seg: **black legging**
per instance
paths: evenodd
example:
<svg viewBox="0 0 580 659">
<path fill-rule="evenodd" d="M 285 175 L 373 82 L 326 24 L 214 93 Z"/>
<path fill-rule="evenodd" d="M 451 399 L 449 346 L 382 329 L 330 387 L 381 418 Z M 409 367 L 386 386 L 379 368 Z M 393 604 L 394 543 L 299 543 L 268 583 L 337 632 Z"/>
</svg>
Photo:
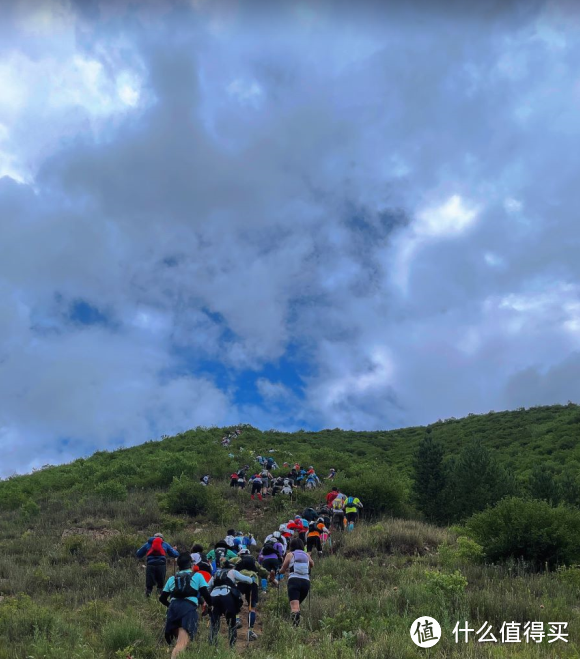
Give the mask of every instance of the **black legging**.
<svg viewBox="0 0 580 659">
<path fill-rule="evenodd" d="M 217 644 L 217 639 L 220 627 L 220 620 L 223 613 L 228 624 L 228 635 L 230 647 L 235 644 L 237 638 L 236 617 L 242 606 L 242 600 L 229 593 L 228 595 L 212 596 L 212 606 L 210 636 L 210 643 Z"/>
</svg>

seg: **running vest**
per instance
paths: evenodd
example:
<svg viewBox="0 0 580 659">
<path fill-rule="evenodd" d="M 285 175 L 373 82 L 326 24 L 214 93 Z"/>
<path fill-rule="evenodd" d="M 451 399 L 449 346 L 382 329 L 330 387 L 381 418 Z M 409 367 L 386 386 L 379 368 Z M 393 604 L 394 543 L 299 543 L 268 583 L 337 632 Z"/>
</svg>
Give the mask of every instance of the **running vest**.
<svg viewBox="0 0 580 659">
<path fill-rule="evenodd" d="M 174 587 L 171 593 L 171 598 L 182 599 L 193 597 L 198 598 L 198 589 L 192 586 L 191 582 L 194 576 L 193 572 L 187 571 L 179 571 L 174 578 Z"/>
<path fill-rule="evenodd" d="M 290 562 L 290 570 L 289 579 L 295 577 L 309 580 L 309 555 L 305 552 L 301 550 L 293 550 L 293 556 Z"/>
<path fill-rule="evenodd" d="M 151 547 L 147 553 L 147 556 L 165 556 L 166 554 L 165 550 L 163 546 L 163 540 L 159 537 L 155 537 L 152 542 Z"/>
</svg>

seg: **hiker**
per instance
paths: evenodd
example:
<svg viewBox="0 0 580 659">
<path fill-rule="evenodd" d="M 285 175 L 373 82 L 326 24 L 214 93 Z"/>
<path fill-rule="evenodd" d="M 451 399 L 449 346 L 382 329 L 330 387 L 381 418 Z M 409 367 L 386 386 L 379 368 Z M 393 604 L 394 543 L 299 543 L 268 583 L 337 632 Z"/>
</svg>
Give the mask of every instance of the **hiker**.
<svg viewBox="0 0 580 659">
<path fill-rule="evenodd" d="M 276 531 L 266 537 L 264 541 L 264 545 L 270 543 L 274 544 L 275 549 L 279 555 L 280 559 L 282 559 L 286 552 L 287 548 L 287 539 L 283 536 L 281 531 Z M 281 550 L 275 545 L 280 544 Z M 281 525 L 281 529 L 284 525 Z"/>
<path fill-rule="evenodd" d="M 194 637 L 197 631 L 198 621 L 197 609 L 200 595 L 211 610 L 211 599 L 205 579 L 199 572 L 192 573 L 192 561 L 189 553 L 181 553 L 177 560 L 179 570 L 175 576 L 170 576 L 159 599 L 162 604 L 168 607 L 165 628 L 165 639 L 169 645 L 176 638 L 178 639 L 171 655 L 172 659 L 178 656 L 187 646 Z"/>
<path fill-rule="evenodd" d="M 331 467 L 329 474 L 326 479 L 329 480 L 334 480 L 334 479 L 336 475 L 336 469 L 332 468 Z"/>
<path fill-rule="evenodd" d="M 212 564 L 214 572 L 220 564 L 222 559 L 226 559 L 229 560 L 236 557 L 238 555 L 223 541 L 219 541 L 214 545 L 214 549 L 213 549 L 207 553 L 207 558 Z"/>
<path fill-rule="evenodd" d="M 204 486 L 210 485 L 209 484 L 210 476 L 208 475 L 204 475 L 204 476 L 200 478 L 200 484 Z"/>
<path fill-rule="evenodd" d="M 237 481 L 238 491 L 240 492 L 244 489 L 246 485 L 245 472 L 241 469 L 238 473 L 238 477 Z"/>
<path fill-rule="evenodd" d="M 350 532 L 353 530 L 359 514 L 359 510 L 363 508 L 363 505 L 359 498 L 353 496 L 349 496 L 346 500 L 345 504 L 345 508 L 347 524 L 347 528 Z"/>
<path fill-rule="evenodd" d="M 230 479 L 230 487 L 237 487 L 238 475 L 238 474 L 239 473 L 235 472 L 231 474 Z"/>
<path fill-rule="evenodd" d="M 307 474 L 306 483 L 306 489 L 313 489 L 317 487 L 321 484 L 320 480 L 316 473 L 312 471 L 312 473 Z"/>
<path fill-rule="evenodd" d="M 301 487 L 302 490 L 306 489 L 305 488 L 306 478 L 306 470 L 300 468 L 298 475 L 296 479 L 296 485 Z"/>
<path fill-rule="evenodd" d="M 190 555 L 192 559 L 193 565 L 197 565 L 202 559 L 202 555 L 204 555 L 204 550 L 202 545 L 198 543 L 194 543 L 191 548 Z"/>
<path fill-rule="evenodd" d="M 267 578 L 269 575 L 268 571 L 258 563 L 246 546 L 240 549 L 238 561 L 234 563 L 235 567 L 241 574 L 251 577 L 252 581 L 250 584 L 241 582 L 238 586 L 240 591 L 245 598 L 248 606 L 249 615 L 248 622 L 248 641 L 258 639 L 257 635 L 254 630 L 256 615 L 256 608 L 259 601 L 259 593 L 258 582 L 260 578 Z"/>
<path fill-rule="evenodd" d="M 286 478 L 283 482 L 283 486 L 281 490 L 281 494 L 288 495 L 292 495 L 293 491 L 291 480 Z"/>
<path fill-rule="evenodd" d="M 239 556 L 239 550 L 243 547 L 249 548 L 257 544 L 255 539 L 252 534 L 245 535 L 243 531 L 238 531 L 234 539 L 234 543 L 236 550 Z"/>
<path fill-rule="evenodd" d="M 233 529 L 228 529 L 227 532 L 226 536 L 224 539 L 224 541 L 231 550 L 235 552 L 236 551 L 235 546 L 235 541 L 236 531 Z"/>
<path fill-rule="evenodd" d="M 237 637 L 237 628 L 242 625 L 237 618 L 244 601 L 238 588 L 239 583 L 252 583 L 252 578 L 244 575 L 237 571 L 229 561 L 223 559 L 221 564 L 208 585 L 211 595 L 212 607 L 210 621 L 210 644 L 216 645 L 222 616 L 223 614 L 228 624 L 228 634 L 230 648 L 235 645 Z"/>
<path fill-rule="evenodd" d="M 300 606 L 308 594 L 310 587 L 310 570 L 314 565 L 311 556 L 304 551 L 304 543 L 299 539 L 293 539 L 290 544 L 290 551 L 288 552 L 280 569 L 281 575 L 289 571 L 288 582 L 288 594 L 291 611 L 291 618 L 293 626 L 297 627 L 300 622 Z"/>
<path fill-rule="evenodd" d="M 285 550 L 283 544 L 277 540 L 280 539 L 275 537 L 270 540 L 266 540 L 262 548 L 258 557 L 258 561 L 269 573 L 269 581 L 277 586 L 276 575 L 282 563 L 282 559 Z M 262 578 L 261 583 L 262 589 L 265 593 L 267 589 L 267 578 Z M 280 536 L 279 532 L 277 532 L 279 537 Z"/>
<path fill-rule="evenodd" d="M 146 596 L 150 597 L 155 584 L 159 595 L 164 587 L 166 573 L 166 557 L 177 558 L 180 553 L 173 547 L 169 543 L 165 542 L 161 533 L 157 533 L 152 537 L 150 537 L 144 545 L 137 550 L 136 554 L 139 559 L 147 555 L 146 580 Z"/>
<path fill-rule="evenodd" d="M 284 478 L 280 477 L 276 477 L 273 482 L 272 489 L 272 496 L 275 496 L 277 494 L 281 493 L 281 492 L 284 486 L 283 483 Z"/>
<path fill-rule="evenodd" d="M 326 502 L 328 507 L 332 506 L 332 503 L 339 493 L 339 489 L 337 487 L 333 487 L 331 491 L 326 495 Z"/>
<path fill-rule="evenodd" d="M 257 495 L 260 501 L 264 500 L 263 499 L 262 494 L 262 479 L 260 474 L 256 473 L 250 480 L 252 485 L 251 494 L 252 501 L 257 493 Z"/>
<path fill-rule="evenodd" d="M 308 527 L 308 522 L 304 523 L 302 518 L 299 514 L 295 516 L 294 520 L 291 520 L 287 525 L 288 530 L 290 530 L 298 534 L 298 536 L 304 543 L 306 534 Z"/>
<path fill-rule="evenodd" d="M 308 507 L 303 511 L 302 516 L 309 523 L 316 520 L 318 518 L 318 514 L 317 513 L 312 507 Z"/>
<path fill-rule="evenodd" d="M 340 530 L 344 530 L 345 518 L 345 510 L 344 510 L 346 498 L 345 494 L 339 493 L 334 499 L 332 503 L 332 526 Z"/>
<path fill-rule="evenodd" d="M 309 525 L 307 541 L 307 551 L 310 555 L 312 551 L 316 547 L 319 556 L 322 556 L 322 548 L 321 535 L 324 533 L 328 535 L 329 531 L 324 524 L 322 518 L 318 518 L 317 520 L 310 523 Z"/>
<path fill-rule="evenodd" d="M 273 481 L 273 477 L 271 473 L 266 469 L 261 471 L 262 487 L 262 495 L 267 495 L 270 485 Z"/>
<path fill-rule="evenodd" d="M 270 455 L 267 459 L 266 464 L 266 468 L 269 470 L 271 470 L 276 467 L 274 467 L 275 461 L 273 457 L 271 456 Z"/>
</svg>

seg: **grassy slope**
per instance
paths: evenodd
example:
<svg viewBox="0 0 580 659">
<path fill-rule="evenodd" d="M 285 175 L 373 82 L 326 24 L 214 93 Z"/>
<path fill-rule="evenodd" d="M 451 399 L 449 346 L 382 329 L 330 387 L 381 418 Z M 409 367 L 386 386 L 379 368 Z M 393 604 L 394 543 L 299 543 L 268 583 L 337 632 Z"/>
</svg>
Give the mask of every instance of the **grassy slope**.
<svg viewBox="0 0 580 659">
<path fill-rule="evenodd" d="M 196 478 L 206 472 L 218 477 L 224 477 L 251 453 L 276 448 L 278 461 L 296 459 L 316 465 L 319 472 L 325 471 L 332 466 L 346 472 L 355 472 L 365 464 L 392 466 L 400 473 L 409 474 L 414 451 L 425 433 L 424 426 L 381 432 L 326 430 L 314 433 L 300 432 L 292 433 L 263 432 L 246 426 L 241 442 L 234 442 L 235 459 L 229 460 L 226 452 L 216 444 L 224 430 L 217 428 L 191 430 L 171 438 L 109 453 L 100 451 L 87 460 L 78 460 L 68 465 L 43 469 L 30 476 L 18 477 L 0 483 L 0 508 L 18 508 L 27 497 L 38 498 L 57 491 L 68 492 L 74 496 L 88 492 L 108 481 L 121 482 L 130 488 L 155 488 L 168 486 L 174 476 L 183 473 Z M 580 464 L 580 406 L 570 404 L 566 406 L 537 407 L 526 410 L 473 415 L 463 419 L 438 422 L 429 426 L 434 437 L 440 440 L 449 456 L 457 454 L 463 445 L 473 437 L 481 438 L 487 445 L 496 449 L 499 457 L 521 476 L 526 475 L 535 464 L 552 464 L 557 472 L 567 470 L 577 474 Z M 239 452 L 239 445 L 244 445 L 247 453 Z"/>
<path fill-rule="evenodd" d="M 415 446 L 425 432 L 422 427 L 382 433 L 323 431 L 318 433 L 274 434 L 246 428 L 241 438 L 234 442 L 235 459 L 230 461 L 219 444 L 221 429 L 198 429 L 173 438 L 111 453 L 99 453 L 91 458 L 0 483 L 0 505 L 17 508 L 0 515 L 0 659 L 62 659 L 126 659 L 125 648 L 131 648 L 134 659 L 154 659 L 168 654 L 157 642 L 165 611 L 155 602 L 143 598 L 144 571 L 132 555 L 144 537 L 162 528 L 171 541 L 188 548 L 194 539 L 208 544 L 223 536 L 227 524 L 253 531 L 260 538 L 312 500 L 307 493 L 295 504 L 281 500 L 261 505 L 231 491 L 225 477 L 253 452 L 276 448 L 276 456 L 315 464 L 320 472 L 332 466 L 355 473 L 366 463 L 408 469 Z M 316 568 L 311 608 L 304 628 L 296 633 L 289 626 L 286 600 L 271 594 L 259 609 L 263 630 L 257 653 L 296 659 L 318 653 L 330 658 L 412 658 L 426 655 L 410 642 L 409 627 L 417 616 L 431 614 L 443 624 L 447 637 L 458 619 L 481 624 L 487 620 L 498 629 L 503 621 L 569 621 L 573 643 L 537 646 L 472 644 L 456 646 L 449 637 L 429 652 L 429 657 L 577 657 L 580 581 L 580 570 L 548 575 L 519 575 L 503 568 L 487 567 L 461 557 L 452 533 L 412 521 L 384 520 L 373 529 L 361 527 Z M 493 446 L 522 473 L 547 457 L 566 467 L 576 464 L 580 408 L 558 406 L 517 412 L 494 414 L 435 424 L 431 431 L 453 452 L 475 433 Z M 173 477 L 184 472 L 195 477 L 207 471 L 216 477 L 212 488 L 226 504 L 219 526 L 208 520 L 167 514 L 160 509 L 159 498 Z M 453 586 L 453 577 L 438 587 L 424 571 L 437 570 L 449 576 L 458 568 L 468 580 L 467 589 Z M 111 501 L 107 483 L 126 483 L 129 492 L 125 501 Z M 9 504 L 16 494 L 38 500 L 40 512 Z M 206 628 L 202 628 L 202 638 L 185 657 L 206 656 Z M 242 642 L 237 652 L 256 653 Z M 230 655 L 223 645 L 216 656 Z M 73 529 L 73 537 L 63 537 L 63 531 Z"/>
</svg>

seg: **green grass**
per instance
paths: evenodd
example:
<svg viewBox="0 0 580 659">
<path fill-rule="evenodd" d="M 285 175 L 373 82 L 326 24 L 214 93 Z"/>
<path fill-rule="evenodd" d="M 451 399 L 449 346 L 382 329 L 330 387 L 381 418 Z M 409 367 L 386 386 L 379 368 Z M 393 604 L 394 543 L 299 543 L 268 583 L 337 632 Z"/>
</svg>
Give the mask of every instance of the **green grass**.
<svg viewBox="0 0 580 659">
<path fill-rule="evenodd" d="M 303 626 L 295 631 L 290 625 L 286 594 L 270 592 L 257 609 L 261 639 L 250 647 L 240 641 L 235 653 L 285 659 L 311 659 L 314 654 L 329 659 L 561 657 L 578 657 L 580 613 L 580 568 L 574 566 L 549 572 L 531 572 L 520 562 L 486 565 L 481 547 L 465 535 L 465 528 L 441 528 L 421 522 L 409 499 L 412 457 L 425 430 L 421 427 L 389 432 L 364 433 L 327 430 L 316 433 L 264 433 L 247 426 L 232 446 L 234 460 L 219 445 L 223 429 L 199 429 L 168 439 L 110 453 L 100 452 L 88 459 L 0 482 L 0 659 L 127 659 L 157 659 L 168 656 L 161 634 L 166 610 L 154 599 L 144 598 L 144 570 L 133 553 L 150 534 L 162 530 L 168 540 L 187 550 L 194 541 L 208 546 L 223 537 L 228 526 L 253 532 L 259 540 L 304 507 L 318 503 L 325 492 L 299 493 L 297 502 L 281 497 L 263 503 L 250 501 L 248 492 L 241 494 L 227 486 L 230 471 L 272 447 L 277 460 L 315 464 L 321 476 L 332 465 L 341 471 L 337 481 L 373 504 L 369 515 L 352 534 L 335 535 L 332 555 L 316 561 L 311 598 L 304 604 Z M 554 406 L 452 420 L 432 425 L 432 434 L 451 456 L 476 434 L 522 477 L 548 457 L 556 473 L 569 473 L 580 464 L 577 444 L 580 415 L 578 406 Z M 570 644 L 455 644 L 451 632 L 457 620 L 467 620 L 478 629 L 486 620 L 494 626 L 496 637 L 502 622 L 561 621 L 569 622 Z M 412 644 L 408 629 L 420 615 L 432 615 L 443 625 L 444 639 L 431 650 L 421 650 Z M 233 656 L 224 642 L 210 653 L 205 622 L 198 638 L 183 658 Z M 206 471 L 215 478 L 207 497 L 199 497 L 195 480 Z M 178 515 L 180 493 L 189 500 Z"/>
</svg>

